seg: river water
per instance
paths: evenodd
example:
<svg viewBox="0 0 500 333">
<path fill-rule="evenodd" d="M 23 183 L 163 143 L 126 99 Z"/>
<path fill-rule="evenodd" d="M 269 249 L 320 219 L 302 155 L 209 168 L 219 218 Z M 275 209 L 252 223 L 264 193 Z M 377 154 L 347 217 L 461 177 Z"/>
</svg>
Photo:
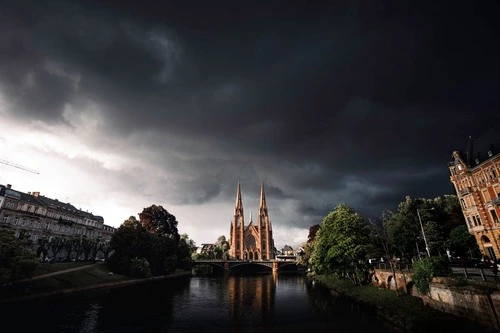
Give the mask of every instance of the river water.
<svg viewBox="0 0 500 333">
<path fill-rule="evenodd" d="M 133 286 L 103 290 L 9 304 L 0 306 L 0 316 L 3 328 L 12 327 L 8 332 L 66 332 L 70 333 L 111 332 L 302 332 L 396 332 L 391 326 L 377 318 L 375 314 L 356 304 L 343 299 L 333 297 L 323 288 L 305 279 L 304 275 L 276 274 L 265 274 L 250 276 L 236 276 L 232 275 L 207 277 L 197 277 L 166 280 Z"/>
</svg>

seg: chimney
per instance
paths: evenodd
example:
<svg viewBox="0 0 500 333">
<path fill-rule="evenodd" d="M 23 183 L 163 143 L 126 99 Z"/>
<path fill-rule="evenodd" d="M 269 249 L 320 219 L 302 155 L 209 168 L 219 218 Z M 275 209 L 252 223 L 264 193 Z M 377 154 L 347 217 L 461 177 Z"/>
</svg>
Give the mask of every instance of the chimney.
<svg viewBox="0 0 500 333">
<path fill-rule="evenodd" d="M 33 196 L 38 197 L 39 197 L 40 193 L 41 192 L 33 192 Z"/>
<path fill-rule="evenodd" d="M 11 184 L 7 184 L 7 188 L 10 189 L 11 189 Z"/>
</svg>

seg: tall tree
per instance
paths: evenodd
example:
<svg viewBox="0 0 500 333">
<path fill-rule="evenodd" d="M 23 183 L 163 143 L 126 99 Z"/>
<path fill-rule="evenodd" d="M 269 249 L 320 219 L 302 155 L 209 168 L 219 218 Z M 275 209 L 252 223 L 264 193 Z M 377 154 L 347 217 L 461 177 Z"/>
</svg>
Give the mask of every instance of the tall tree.
<svg viewBox="0 0 500 333">
<path fill-rule="evenodd" d="M 173 237 L 177 243 L 179 242 L 180 236 L 177 228 L 178 222 L 175 216 L 171 214 L 165 209 L 160 205 L 152 205 L 152 206 L 144 208 L 142 212 L 139 215 L 140 222 L 144 228 L 148 231 L 159 235 Z"/>
<path fill-rule="evenodd" d="M 314 271 L 320 274 L 332 273 L 340 277 L 351 279 L 354 282 L 359 284 L 365 281 L 368 276 L 367 272 L 368 268 L 366 257 L 369 239 L 369 230 L 363 217 L 348 206 L 344 204 L 340 204 L 324 218 L 316 235 L 316 239 L 312 256 L 311 261 Z"/>
<path fill-rule="evenodd" d="M 178 242 L 175 237 L 168 234 L 159 234 L 148 231 L 136 218 L 132 216 L 116 230 L 111 239 L 110 246 L 113 252 L 108 261 L 108 265 L 117 272 L 131 275 L 134 271 L 132 264 L 139 261 L 133 259 L 137 257 L 142 266 L 145 262 L 141 258 L 146 260 L 152 274 L 156 275 L 168 273 L 174 271 L 177 263 Z"/>
</svg>

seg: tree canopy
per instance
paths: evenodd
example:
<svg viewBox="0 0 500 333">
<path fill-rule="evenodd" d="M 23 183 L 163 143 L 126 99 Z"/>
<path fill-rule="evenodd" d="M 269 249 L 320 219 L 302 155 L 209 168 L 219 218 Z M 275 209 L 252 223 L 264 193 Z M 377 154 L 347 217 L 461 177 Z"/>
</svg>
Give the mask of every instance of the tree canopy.
<svg viewBox="0 0 500 333">
<path fill-rule="evenodd" d="M 153 275 L 158 275 L 173 272 L 177 264 L 178 244 L 179 236 L 177 230 L 177 223 L 175 220 L 175 229 L 173 225 L 166 227 L 166 221 L 161 218 L 166 216 L 162 207 L 158 218 L 153 214 L 149 215 L 145 224 L 137 220 L 134 216 L 130 216 L 113 234 L 110 242 L 110 246 L 113 252 L 108 261 L 108 265 L 116 272 L 140 277 L 145 276 L 149 272 Z M 168 229 L 173 233 L 166 233 Z M 170 222 L 173 220 L 169 216 Z M 160 227 L 153 227 L 157 225 Z"/>
<path fill-rule="evenodd" d="M 363 217 L 348 206 L 344 204 L 340 204 L 324 218 L 316 235 L 316 239 L 314 243 L 314 250 L 311 259 L 311 263 L 314 271 L 320 274 L 331 273 L 350 279 L 356 283 L 362 283 L 367 277 L 367 271 L 368 267 L 366 259 L 369 239 L 369 230 Z"/>
<path fill-rule="evenodd" d="M 177 229 L 178 223 L 175 216 L 171 214 L 165 209 L 160 205 L 152 205 L 152 206 L 144 208 L 142 212 L 139 215 L 140 222 L 145 229 L 150 232 L 160 235 L 173 237 L 177 243 L 179 242 L 180 236 Z"/>
</svg>

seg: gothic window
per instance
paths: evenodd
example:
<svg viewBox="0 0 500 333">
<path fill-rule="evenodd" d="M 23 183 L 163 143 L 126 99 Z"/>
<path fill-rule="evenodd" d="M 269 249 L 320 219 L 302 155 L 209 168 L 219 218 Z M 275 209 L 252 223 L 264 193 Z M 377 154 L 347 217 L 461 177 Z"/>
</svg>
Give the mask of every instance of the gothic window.
<svg viewBox="0 0 500 333">
<path fill-rule="evenodd" d="M 253 248 L 252 249 L 256 247 L 256 242 L 254 236 L 250 234 L 248 234 L 245 238 L 245 243 L 246 247 L 251 248 Z"/>
</svg>

